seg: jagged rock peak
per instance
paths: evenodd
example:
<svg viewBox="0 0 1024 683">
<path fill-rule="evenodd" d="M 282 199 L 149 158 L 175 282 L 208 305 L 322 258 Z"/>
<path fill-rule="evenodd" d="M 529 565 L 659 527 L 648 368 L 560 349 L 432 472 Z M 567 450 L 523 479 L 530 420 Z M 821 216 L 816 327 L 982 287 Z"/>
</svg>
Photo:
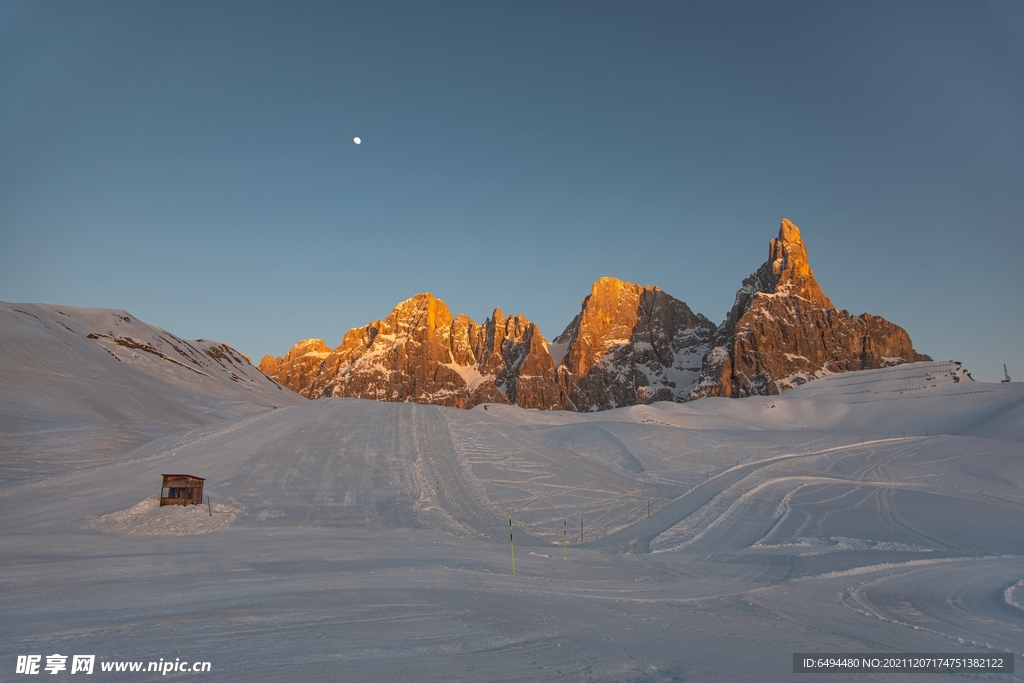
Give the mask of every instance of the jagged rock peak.
<svg viewBox="0 0 1024 683">
<path fill-rule="evenodd" d="M 687 396 L 700 371 L 702 357 L 709 348 L 716 326 L 703 316 L 693 313 L 686 304 L 664 293 L 658 287 L 642 286 L 603 276 L 593 284 L 591 294 L 582 301 L 581 311 L 557 339 L 556 344 L 565 345 L 558 369 L 558 377 L 564 403 L 570 408 L 583 411 L 597 410 L 664 400 L 682 400 Z"/>
<path fill-rule="evenodd" d="M 704 359 L 700 378 L 690 398 L 710 396 L 737 397 L 780 393 L 812 379 L 833 373 L 875 368 L 930 359 L 915 351 L 905 330 L 879 317 L 866 314 L 855 316 L 836 308 L 820 288 L 808 263 L 806 249 L 796 225 L 784 218 L 777 238 L 770 241 L 768 260 L 753 274 L 745 280 L 725 321 L 716 332 L 714 346 Z"/>
<path fill-rule="evenodd" d="M 320 339 L 306 339 L 297 343 L 281 358 L 265 355 L 258 366 L 259 370 L 279 383 L 297 393 L 302 393 L 316 375 L 324 359 L 330 355 L 331 349 Z"/>
<path fill-rule="evenodd" d="M 928 358 L 915 351 L 905 330 L 868 313 L 857 317 L 835 308 L 814 277 L 799 227 L 783 218 L 776 238 L 770 241 L 768 259 L 745 280 L 725 321 L 719 327 L 657 287 L 636 285 L 610 276 L 597 279 L 572 322 L 549 345 L 535 324 L 520 315 L 506 316 L 498 307 L 482 325 L 463 315 L 453 317 L 445 302 L 425 292 L 397 304 L 386 318 L 349 331 L 333 352 L 320 340 L 303 340 L 282 358 L 264 357 L 259 369 L 306 397 L 338 396 L 429 403 L 467 408 L 485 402 L 511 403 L 526 408 L 590 411 L 658 401 L 679 401 L 703 397 L 775 394 L 825 374 L 886 366 Z"/>
<path fill-rule="evenodd" d="M 782 242 L 787 243 L 793 243 L 802 242 L 800 236 L 800 231 L 798 227 L 787 218 L 782 218 L 778 239 Z"/>
<path fill-rule="evenodd" d="M 560 408 L 552 361 L 546 350 L 547 343 L 535 325 L 520 315 L 505 316 L 499 308 L 481 326 L 465 315 L 453 316 L 444 301 L 427 292 L 398 303 L 387 317 L 348 331 L 337 348 L 325 354 L 318 344 L 303 341 L 284 359 L 267 358 L 261 365 L 265 372 L 302 395 L 312 398 L 327 396 L 364 398 L 388 401 L 429 403 L 467 408 L 482 402 L 514 403 L 527 408 Z"/>
<path fill-rule="evenodd" d="M 410 333 L 419 329 L 435 330 L 450 327 L 454 318 L 444 301 L 437 298 L 429 292 L 424 292 L 397 304 L 384 321 L 384 328 L 380 332 L 388 334 Z"/>
<path fill-rule="evenodd" d="M 583 325 L 588 333 L 584 336 L 589 342 L 600 340 L 602 346 L 614 340 L 628 338 L 636 321 L 636 314 L 641 294 L 647 291 L 661 291 L 656 288 L 644 287 L 612 277 L 602 277 L 593 283 L 591 293 L 581 301 L 581 311 L 563 332 L 555 341 L 559 343 L 572 341 L 580 336 L 580 326 Z"/>
<path fill-rule="evenodd" d="M 331 350 L 322 339 L 314 338 L 299 341 L 286 353 L 285 360 L 295 360 L 301 357 L 318 357 L 321 359 L 330 354 Z"/>
<path fill-rule="evenodd" d="M 770 253 L 769 260 L 773 282 L 769 291 L 773 293 L 796 295 L 809 300 L 825 308 L 834 308 L 833 304 L 821 289 L 809 265 L 806 247 L 801 238 L 799 228 L 786 218 L 781 221 L 778 239 L 770 241 Z"/>
<path fill-rule="evenodd" d="M 778 238 L 770 240 L 768 259 L 751 275 L 743 281 L 743 285 L 737 293 L 733 306 L 719 331 L 719 343 L 734 332 L 736 323 L 749 308 L 756 297 L 762 294 L 773 295 L 777 294 L 795 296 L 805 299 L 822 308 L 831 309 L 835 306 L 821 289 L 809 265 L 806 246 L 802 240 L 799 228 L 785 217 L 781 222 Z"/>
</svg>

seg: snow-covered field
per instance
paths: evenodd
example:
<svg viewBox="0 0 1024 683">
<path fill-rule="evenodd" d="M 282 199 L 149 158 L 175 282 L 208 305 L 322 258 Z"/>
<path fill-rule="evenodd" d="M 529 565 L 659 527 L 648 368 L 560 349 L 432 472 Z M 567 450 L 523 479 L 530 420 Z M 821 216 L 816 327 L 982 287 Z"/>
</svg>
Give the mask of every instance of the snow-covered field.
<svg viewBox="0 0 1024 683">
<path fill-rule="evenodd" d="M 102 673 L 99 661 L 211 661 L 210 673 L 168 673 L 166 677 L 235 681 L 791 681 L 794 652 L 915 652 L 1016 653 L 1018 674 L 976 675 L 942 674 L 941 678 L 1024 679 L 1024 385 L 973 383 L 956 364 L 935 362 L 826 377 L 777 397 L 641 406 L 594 414 L 531 411 L 494 405 L 467 410 L 333 398 L 254 411 L 166 434 L 106 463 L 5 482 L 0 489 L 0 679 L 14 679 L 16 655 L 96 654 L 96 680 L 154 678 L 156 673 Z M 204 476 L 212 505 L 188 509 L 153 507 L 162 472 Z M 7 470 L 22 472 L 33 455 L 0 435 Z M 514 522 L 516 574 L 511 573 L 508 513 Z M 828 673 L 828 680 L 879 680 L 880 676 Z M 906 674 L 884 680 L 932 680 L 941 675 Z"/>
</svg>

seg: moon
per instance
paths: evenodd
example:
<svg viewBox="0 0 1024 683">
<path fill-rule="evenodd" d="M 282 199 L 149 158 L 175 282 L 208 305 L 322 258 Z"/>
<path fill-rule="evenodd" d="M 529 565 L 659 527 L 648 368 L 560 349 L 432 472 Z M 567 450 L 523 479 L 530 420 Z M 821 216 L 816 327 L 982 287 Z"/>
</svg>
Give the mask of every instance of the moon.
<svg viewBox="0 0 1024 683">
<path fill-rule="evenodd" d="M 361 138 L 359 137 L 354 137 L 353 140 L 353 142 L 357 145 L 361 144 Z"/>
</svg>

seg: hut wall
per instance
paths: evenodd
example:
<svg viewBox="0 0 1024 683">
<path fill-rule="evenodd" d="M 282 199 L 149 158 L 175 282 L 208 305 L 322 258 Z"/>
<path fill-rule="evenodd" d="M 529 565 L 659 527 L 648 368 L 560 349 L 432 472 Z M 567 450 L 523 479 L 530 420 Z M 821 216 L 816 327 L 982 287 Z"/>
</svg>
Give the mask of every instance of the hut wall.
<svg viewBox="0 0 1024 683">
<path fill-rule="evenodd" d="M 160 498 L 160 505 L 182 505 L 201 504 L 203 499 L 203 478 L 186 475 L 163 475 L 163 481 Z"/>
</svg>

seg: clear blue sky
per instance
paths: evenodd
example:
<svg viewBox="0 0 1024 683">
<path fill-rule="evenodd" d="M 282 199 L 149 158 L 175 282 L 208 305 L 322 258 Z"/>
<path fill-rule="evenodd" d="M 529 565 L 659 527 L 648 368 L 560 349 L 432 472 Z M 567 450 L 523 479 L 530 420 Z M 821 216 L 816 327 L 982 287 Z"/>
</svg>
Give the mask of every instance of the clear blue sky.
<svg viewBox="0 0 1024 683">
<path fill-rule="evenodd" d="M 299 338 L 319 337 L 336 346 L 346 330 L 385 316 L 396 302 L 428 290 L 481 323 L 494 307 L 535 320 L 550 340 L 571 320 L 594 279 L 606 275 L 660 287 L 719 323 L 743 279 L 760 265 L 783 216 L 800 225 L 819 281 L 839 308 L 882 315 L 906 328 L 921 353 L 964 361 L 977 379 L 997 380 L 1006 361 L 1014 378 L 1024 379 L 1024 312 L 1019 291 L 1024 250 L 1024 2 L 732 3 L 467 2 L 463 3 L 50 2 L 0 2 L 0 300 L 121 308 L 183 337 L 224 340 L 250 356 L 281 355 Z"/>
</svg>

